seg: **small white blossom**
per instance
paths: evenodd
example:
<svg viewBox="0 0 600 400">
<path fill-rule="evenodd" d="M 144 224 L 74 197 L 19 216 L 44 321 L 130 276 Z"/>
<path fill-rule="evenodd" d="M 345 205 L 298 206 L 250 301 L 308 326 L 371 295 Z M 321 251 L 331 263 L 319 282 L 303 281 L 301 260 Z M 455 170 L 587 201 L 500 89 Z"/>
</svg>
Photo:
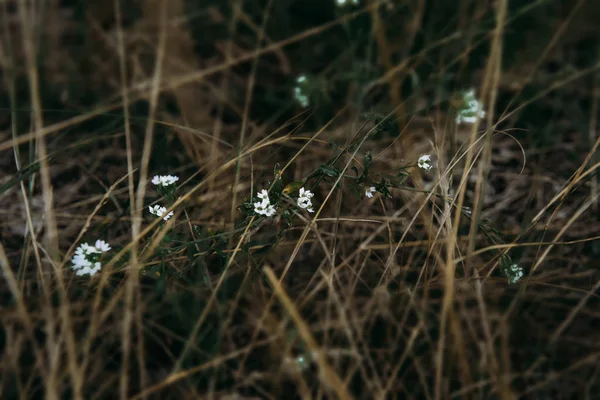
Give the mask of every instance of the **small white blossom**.
<svg viewBox="0 0 600 400">
<path fill-rule="evenodd" d="M 95 275 L 96 273 L 100 271 L 101 267 L 101 263 L 99 262 L 95 262 L 93 267 L 91 267 L 91 264 L 76 271 L 76 275 L 81 276 L 87 274 L 91 276 Z"/>
<path fill-rule="evenodd" d="M 154 215 L 158 217 L 162 217 L 165 221 L 172 217 L 173 213 L 172 211 L 168 213 L 165 215 L 167 208 L 159 205 L 154 205 L 156 206 L 149 206 L 149 212 Z"/>
<path fill-rule="evenodd" d="M 300 197 L 304 197 L 308 199 L 310 199 L 315 195 L 309 190 L 305 190 L 303 186 L 299 191 L 299 195 Z"/>
<path fill-rule="evenodd" d="M 310 102 L 308 93 L 306 92 L 307 76 L 305 75 L 299 75 L 296 80 L 298 86 L 294 87 L 294 96 L 297 102 L 304 108 L 309 106 Z"/>
<path fill-rule="evenodd" d="M 255 202 L 254 205 L 254 210 L 256 213 L 264 215 L 266 212 L 267 207 L 270 205 L 268 200 L 261 200 L 263 201 Z"/>
<path fill-rule="evenodd" d="M 433 167 L 431 163 L 431 156 L 429 155 L 423 155 L 418 159 L 418 163 L 419 168 L 424 169 L 422 170 L 428 171 L 432 169 Z"/>
<path fill-rule="evenodd" d="M 83 243 L 76 249 L 76 253 L 74 254 L 81 254 L 86 255 L 94 253 L 99 252 L 95 247 L 90 245 L 87 243 Z"/>
<path fill-rule="evenodd" d="M 273 216 L 276 212 L 275 207 L 271 204 L 268 198 L 266 198 L 261 201 L 254 203 L 254 210 L 257 214 L 264 215 L 268 217 L 269 217 Z"/>
<path fill-rule="evenodd" d="M 72 269 L 76 271 L 76 275 L 80 276 L 88 274 L 92 276 L 99 272 L 102 266 L 101 262 L 99 260 L 101 253 L 109 251 L 111 248 L 109 244 L 102 240 L 97 240 L 94 247 L 87 243 L 83 243 L 76 249 L 74 257 L 72 259 Z"/>
<path fill-rule="evenodd" d="M 258 198 L 262 200 L 267 200 L 269 199 L 267 190 L 263 189 L 257 195 Z"/>
<path fill-rule="evenodd" d="M 166 187 L 171 185 L 178 181 L 180 177 L 169 175 L 167 175 L 161 176 L 158 175 L 153 177 L 152 182 L 154 185 Z"/>
<path fill-rule="evenodd" d="M 267 207 L 265 215 L 268 217 L 270 217 L 274 216 L 276 212 L 275 207 L 271 204 L 270 203 Z"/>
<path fill-rule="evenodd" d="M 304 108 L 308 107 L 310 103 L 308 96 L 307 96 L 301 92 L 303 91 L 299 88 L 297 86 L 294 90 L 294 95 L 299 104 Z"/>
<path fill-rule="evenodd" d="M 269 196 L 267 190 L 264 189 L 257 193 L 259 201 L 254 203 L 254 209 L 255 213 L 269 217 L 275 216 L 276 211 L 275 207 L 270 202 Z"/>
<path fill-rule="evenodd" d="M 315 212 L 313 211 L 311 198 L 315 195 L 309 190 L 305 190 L 303 186 L 299 191 L 299 196 L 297 200 L 297 203 L 300 208 L 306 209 L 309 213 Z"/>
<path fill-rule="evenodd" d="M 97 240 L 94 247 L 102 252 L 106 252 L 110 250 L 112 250 L 111 249 L 110 245 L 106 242 L 102 240 Z"/>
<path fill-rule="evenodd" d="M 365 195 L 369 198 L 373 198 L 375 191 L 376 193 L 376 188 L 374 187 L 370 187 L 365 191 Z"/>
<path fill-rule="evenodd" d="M 91 266 L 91 262 L 87 259 L 86 255 L 80 254 L 76 254 L 73 258 L 72 260 L 73 264 L 73 269 L 74 269 Z"/>
<path fill-rule="evenodd" d="M 463 94 L 463 102 L 464 106 L 457 111 L 456 122 L 457 124 L 464 123 L 469 123 L 471 124 L 477 122 L 478 119 L 485 117 L 485 112 L 479 102 L 475 97 L 475 92 L 473 88 Z"/>
<path fill-rule="evenodd" d="M 517 282 L 519 279 L 523 277 L 523 270 L 517 263 L 511 265 L 506 269 L 505 273 L 507 277 L 509 283 L 513 284 Z"/>
<path fill-rule="evenodd" d="M 353 5 L 357 5 L 359 4 L 359 0 L 336 0 L 337 5 L 340 6 L 344 6 L 348 3 L 355 4 Z"/>
<path fill-rule="evenodd" d="M 311 205 L 311 200 L 310 200 L 306 198 L 299 198 L 297 202 L 298 206 L 304 209 L 309 208 Z"/>
</svg>

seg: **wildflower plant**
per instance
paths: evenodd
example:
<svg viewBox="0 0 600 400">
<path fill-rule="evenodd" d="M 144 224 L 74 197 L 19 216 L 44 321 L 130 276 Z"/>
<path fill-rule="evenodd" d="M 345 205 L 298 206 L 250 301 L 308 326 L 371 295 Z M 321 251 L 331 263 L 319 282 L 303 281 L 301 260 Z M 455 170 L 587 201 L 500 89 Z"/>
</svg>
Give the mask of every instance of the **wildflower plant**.
<svg viewBox="0 0 600 400">
<path fill-rule="evenodd" d="M 170 202 L 174 202 L 176 189 L 176 182 L 179 181 L 179 177 L 171 175 L 157 175 L 153 177 L 152 182 L 156 187 L 159 194 L 166 197 Z"/>
<path fill-rule="evenodd" d="M 500 273 L 507 279 L 508 283 L 513 284 L 517 283 L 524 275 L 523 268 L 517 263 L 515 263 L 509 255 L 500 251 L 496 251 L 500 259 L 499 265 Z M 477 225 L 479 230 L 488 241 L 493 245 L 506 242 L 504 241 L 501 232 L 491 226 L 491 222 L 486 219 L 481 219 Z M 469 219 L 473 219 L 473 211 L 468 207 L 463 207 L 460 212 Z"/>
<path fill-rule="evenodd" d="M 87 243 L 83 243 L 76 249 L 75 254 L 72 259 L 72 268 L 78 276 L 88 275 L 92 276 L 101 270 L 102 265 L 101 262 L 102 254 L 111 250 L 111 246 L 106 242 L 102 240 L 97 240 L 93 246 Z"/>
<path fill-rule="evenodd" d="M 316 168 L 303 179 L 284 184 L 278 164 L 274 169 L 275 180 L 269 183 L 269 190 L 261 189 L 256 191 L 254 196 L 248 196 L 239 208 L 244 211 L 247 218 L 235 227 L 243 230 L 244 223 L 248 223 L 252 217 L 257 228 L 264 220 L 276 214 L 281 217 L 276 223 L 285 222 L 286 226 L 279 226 L 279 231 L 270 237 L 271 242 L 265 241 L 249 241 L 243 246 L 243 250 L 248 251 L 259 243 L 262 250 L 272 249 L 282 237 L 286 229 L 292 226 L 294 211 L 305 210 L 310 213 L 314 212 L 314 189 L 323 185 L 329 186 L 336 190 L 349 190 L 361 198 L 372 198 L 379 192 L 383 197 L 392 198 L 392 190 L 416 190 L 409 183 L 412 168 L 417 167 L 429 173 L 434 167 L 433 156 L 429 154 L 420 155 L 417 162 L 398 166 L 398 170 L 392 173 L 388 172 L 373 173 L 372 168 L 373 159 L 370 152 L 365 152 L 360 163 L 355 155 L 357 147 L 366 140 L 357 136 L 341 148 L 330 142 L 333 153 L 328 160 Z M 496 244 L 504 241 L 498 231 L 491 227 L 488 220 L 477 221 L 477 226 L 487 239 Z M 523 275 L 522 269 L 513 263 L 501 270 L 511 283 L 517 282 Z M 469 220 L 474 216 L 468 207 L 463 207 L 462 212 Z M 435 197 L 450 201 L 440 193 L 432 193 Z M 349 155 L 353 157 L 351 164 L 347 167 Z"/>
<path fill-rule="evenodd" d="M 153 250 L 153 256 L 160 258 L 161 262 L 155 264 L 151 267 L 142 269 L 142 273 L 146 276 L 157 279 L 156 283 L 158 288 L 162 287 L 169 272 L 164 258 L 175 251 L 182 250 L 172 243 L 180 243 L 183 238 L 176 230 L 171 229 L 164 233 L 159 243 Z M 153 177 L 152 182 L 161 196 L 167 201 L 167 205 L 159 204 L 148 206 L 148 213 L 153 216 L 153 219 L 161 219 L 160 226 L 164 227 L 166 222 L 175 215 L 173 211 L 167 212 L 169 206 L 173 205 L 175 201 L 177 188 L 176 183 L 181 178 L 171 175 L 157 175 Z M 148 238 L 143 241 L 150 241 L 154 239 Z"/>
<path fill-rule="evenodd" d="M 158 192 L 167 199 L 170 204 L 174 203 L 176 191 L 176 182 L 179 181 L 179 177 L 171 175 L 157 175 L 153 177 L 152 182 L 156 187 Z M 167 208 L 158 204 L 153 206 L 149 206 L 148 209 L 149 213 L 157 217 L 162 218 L 166 223 L 173 215 L 172 211 L 167 213 Z"/>
</svg>

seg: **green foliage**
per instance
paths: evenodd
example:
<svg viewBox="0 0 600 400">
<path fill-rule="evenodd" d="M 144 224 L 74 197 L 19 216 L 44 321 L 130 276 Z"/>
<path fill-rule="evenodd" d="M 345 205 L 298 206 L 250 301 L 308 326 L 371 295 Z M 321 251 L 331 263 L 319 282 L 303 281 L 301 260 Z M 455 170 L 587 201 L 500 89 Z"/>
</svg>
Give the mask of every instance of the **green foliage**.
<svg viewBox="0 0 600 400">
<path fill-rule="evenodd" d="M 36 161 L 22 168 L 16 173 L 14 177 L 7 181 L 7 182 L 0 185 L 0 196 L 7 191 L 21 182 L 29 179 L 37 173 L 40 167 L 40 163 Z M 47 163 L 51 164 L 52 160 L 50 159 Z"/>
</svg>

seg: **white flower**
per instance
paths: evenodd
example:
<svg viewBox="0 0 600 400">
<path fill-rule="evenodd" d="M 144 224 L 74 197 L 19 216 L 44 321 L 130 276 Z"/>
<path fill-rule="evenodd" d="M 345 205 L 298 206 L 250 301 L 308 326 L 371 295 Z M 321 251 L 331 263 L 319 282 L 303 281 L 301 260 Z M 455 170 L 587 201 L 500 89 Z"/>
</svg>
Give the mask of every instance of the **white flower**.
<svg viewBox="0 0 600 400">
<path fill-rule="evenodd" d="M 258 198 L 264 201 L 265 200 L 267 200 L 268 202 L 269 199 L 267 190 L 263 189 L 257 195 Z"/>
<path fill-rule="evenodd" d="M 275 206 L 271 204 L 269 199 L 267 190 L 262 189 L 257 195 L 259 201 L 254 203 L 254 212 L 258 214 L 263 215 L 270 217 L 275 216 L 276 212 Z"/>
<path fill-rule="evenodd" d="M 149 212 L 154 215 L 158 217 L 162 217 L 166 221 L 170 218 L 172 217 L 173 213 L 172 211 L 165 215 L 164 215 L 168 209 L 159 205 L 154 205 L 156 206 L 149 206 Z"/>
<path fill-rule="evenodd" d="M 268 217 L 272 217 L 276 212 L 275 207 L 271 204 L 270 203 L 267 207 L 265 215 Z"/>
<path fill-rule="evenodd" d="M 91 276 L 95 275 L 96 273 L 100 271 L 101 267 L 101 263 L 100 262 L 96 262 L 95 264 L 94 262 L 94 267 L 88 266 L 86 266 L 76 271 L 76 275 L 81 276 L 87 274 Z"/>
<path fill-rule="evenodd" d="M 73 269 L 78 269 L 83 267 L 87 267 L 91 266 L 91 261 L 89 261 L 85 255 L 81 254 L 77 254 L 73 257 L 72 261 L 73 263 Z"/>
<path fill-rule="evenodd" d="M 458 115 L 456 119 L 457 124 L 464 123 L 472 124 L 476 122 L 478 118 L 475 116 L 470 116 Z"/>
<path fill-rule="evenodd" d="M 266 212 L 267 207 L 270 205 L 268 200 L 264 200 L 254 203 L 254 210 L 256 213 L 264 215 Z"/>
<path fill-rule="evenodd" d="M 88 253 L 90 249 L 90 248 L 94 247 L 86 243 L 82 243 L 77 249 L 76 251 L 80 251 L 84 253 Z"/>
<path fill-rule="evenodd" d="M 266 198 L 261 201 L 254 203 L 254 210 L 257 214 L 264 215 L 269 217 L 273 216 L 276 212 L 275 208 L 270 202 L 268 198 Z"/>
<path fill-rule="evenodd" d="M 310 199 L 315 195 L 309 190 L 305 190 L 303 186 L 299 191 L 299 195 L 300 197 L 304 197 L 308 199 Z"/>
<path fill-rule="evenodd" d="M 153 177 L 152 182 L 154 185 L 166 187 L 171 185 L 178 181 L 180 177 L 170 175 L 166 175 L 162 176 L 157 175 Z"/>
<path fill-rule="evenodd" d="M 76 249 L 74 257 L 72 259 L 72 269 L 76 271 L 76 275 L 80 276 L 88 274 L 92 276 L 101 270 L 102 265 L 99 259 L 101 253 L 108 251 L 111 249 L 110 245 L 106 242 L 102 240 L 97 240 L 94 247 L 87 243 L 83 243 Z"/>
<path fill-rule="evenodd" d="M 508 282 L 512 284 L 516 283 L 522 276 L 523 278 L 523 270 L 517 263 L 510 265 L 505 272 L 507 276 Z"/>
<path fill-rule="evenodd" d="M 315 195 L 309 190 L 305 190 L 303 186 L 299 191 L 299 196 L 297 200 L 297 203 L 300 208 L 305 209 L 310 213 L 315 212 L 313 211 L 311 198 Z"/>
<path fill-rule="evenodd" d="M 308 96 L 302 93 L 301 89 L 299 88 L 295 88 L 294 91 L 294 95 L 299 104 L 304 108 L 308 107 L 310 103 Z"/>
<path fill-rule="evenodd" d="M 304 209 L 308 208 L 311 204 L 311 200 L 310 200 L 306 198 L 298 198 L 297 202 L 298 206 Z"/>
<path fill-rule="evenodd" d="M 376 193 L 376 188 L 374 187 L 370 187 L 365 191 L 365 195 L 369 198 L 373 198 L 375 191 Z"/>
<path fill-rule="evenodd" d="M 92 276 L 96 273 L 101 269 L 101 264 L 100 262 L 96 262 L 94 265 L 94 268 L 91 268 L 89 272 L 90 276 Z"/>
<path fill-rule="evenodd" d="M 336 0 L 336 2 L 338 6 L 343 6 L 347 4 L 345 3 L 351 3 L 355 5 L 357 5 L 359 4 L 359 0 Z"/>
<path fill-rule="evenodd" d="M 477 122 L 478 119 L 485 117 L 485 112 L 479 102 L 475 97 L 475 92 L 473 88 L 463 93 L 463 108 L 457 111 L 456 122 L 458 124 L 463 123 L 469 123 L 471 124 Z"/>
<path fill-rule="evenodd" d="M 86 255 L 94 253 L 98 253 L 100 252 L 96 247 L 92 246 L 87 243 L 82 243 L 76 250 L 76 255 L 79 254 Z"/>
<path fill-rule="evenodd" d="M 106 242 L 102 240 L 97 240 L 94 247 L 100 251 L 102 252 L 106 252 L 110 250 L 112 250 L 111 249 L 110 245 Z"/>
<path fill-rule="evenodd" d="M 432 169 L 433 167 L 431 163 L 431 156 L 429 155 L 423 155 L 418 159 L 418 163 L 419 168 L 424 169 L 422 170 L 428 171 Z"/>
<path fill-rule="evenodd" d="M 296 80 L 298 86 L 294 87 L 294 96 L 297 102 L 303 107 L 307 107 L 310 103 L 309 95 L 306 90 L 307 79 L 308 79 L 306 75 L 299 75 Z"/>
</svg>

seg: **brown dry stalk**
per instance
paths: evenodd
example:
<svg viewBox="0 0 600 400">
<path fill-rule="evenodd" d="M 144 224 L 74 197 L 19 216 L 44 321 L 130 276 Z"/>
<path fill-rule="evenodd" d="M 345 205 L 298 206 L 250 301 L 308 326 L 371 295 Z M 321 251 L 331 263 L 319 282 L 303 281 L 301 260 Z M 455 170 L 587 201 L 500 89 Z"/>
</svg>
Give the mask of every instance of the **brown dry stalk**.
<svg viewBox="0 0 600 400">
<path fill-rule="evenodd" d="M 334 390 L 339 399 L 352 399 L 352 396 L 349 394 L 345 385 L 337 373 L 331 367 L 324 356 L 324 351 L 320 348 L 312 335 L 308 326 L 296 309 L 293 303 L 281 285 L 271 268 L 265 267 L 263 271 L 272 285 L 276 295 L 285 308 L 295 324 L 301 337 L 310 351 L 312 356 L 319 367 L 320 371 L 319 376 L 325 386 Z"/>
</svg>

